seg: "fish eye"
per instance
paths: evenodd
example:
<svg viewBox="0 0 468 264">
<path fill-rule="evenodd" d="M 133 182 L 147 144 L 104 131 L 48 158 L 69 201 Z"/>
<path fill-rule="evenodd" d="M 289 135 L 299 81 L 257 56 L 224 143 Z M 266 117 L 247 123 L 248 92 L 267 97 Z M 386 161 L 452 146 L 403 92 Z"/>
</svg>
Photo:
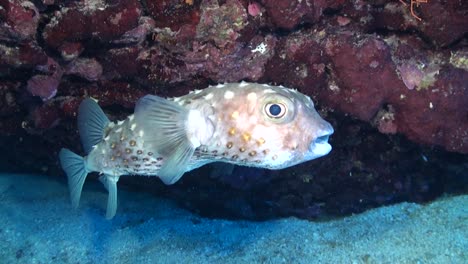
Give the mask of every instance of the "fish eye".
<svg viewBox="0 0 468 264">
<path fill-rule="evenodd" d="M 284 104 L 280 103 L 267 103 L 264 110 L 268 117 L 276 119 L 282 118 L 287 112 L 287 108 Z"/>
</svg>

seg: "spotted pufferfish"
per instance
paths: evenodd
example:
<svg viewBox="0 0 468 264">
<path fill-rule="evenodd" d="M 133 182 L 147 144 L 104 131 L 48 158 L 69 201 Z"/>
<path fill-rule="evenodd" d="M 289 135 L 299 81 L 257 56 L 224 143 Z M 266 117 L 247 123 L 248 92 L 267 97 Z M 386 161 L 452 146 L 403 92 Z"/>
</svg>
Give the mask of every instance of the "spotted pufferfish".
<svg viewBox="0 0 468 264">
<path fill-rule="evenodd" d="M 318 115 L 311 98 L 297 91 L 280 86 L 242 82 L 222 84 L 195 91 L 178 98 L 166 99 L 153 95 L 147 95 L 138 100 L 134 113 L 122 121 L 111 122 L 93 99 L 87 98 L 80 104 L 78 112 L 78 129 L 86 156 L 82 157 L 67 149 L 62 149 L 59 154 L 61 166 L 67 174 L 72 204 L 76 208 L 79 202 L 84 182 L 88 173 L 97 172 L 101 173 L 100 180 L 108 190 L 108 196 L 106 218 L 110 219 L 114 217 L 117 207 L 117 183 L 121 175 L 136 175 L 157 176 L 166 184 L 172 184 L 178 181 L 184 173 L 212 162 L 225 162 L 237 165 L 274 169 L 282 169 L 326 155 L 332 150 L 327 138 L 334 132 L 332 126 Z"/>
</svg>

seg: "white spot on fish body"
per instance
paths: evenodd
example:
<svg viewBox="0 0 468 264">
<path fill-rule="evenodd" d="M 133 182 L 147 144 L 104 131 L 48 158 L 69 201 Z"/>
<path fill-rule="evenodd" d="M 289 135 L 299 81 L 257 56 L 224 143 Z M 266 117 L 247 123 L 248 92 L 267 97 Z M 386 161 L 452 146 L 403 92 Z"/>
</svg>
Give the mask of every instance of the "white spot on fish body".
<svg viewBox="0 0 468 264">
<path fill-rule="evenodd" d="M 227 90 L 224 94 L 224 98 L 227 100 L 229 100 L 233 98 L 234 98 L 235 95 L 234 92 L 233 92 L 229 90 Z"/>
<path fill-rule="evenodd" d="M 122 128 L 120 127 L 114 132 L 119 133 L 122 131 Z"/>
<path fill-rule="evenodd" d="M 219 84 L 215 87 L 218 88 L 222 88 L 226 85 L 222 84 Z"/>
<path fill-rule="evenodd" d="M 117 125 L 122 125 L 124 121 L 119 121 L 118 120 Z"/>
<path fill-rule="evenodd" d="M 130 128 L 132 131 L 135 130 L 136 126 L 136 124 L 134 123 L 132 124 L 131 124 Z"/>
<path fill-rule="evenodd" d="M 275 91 L 271 89 L 267 89 L 263 90 L 263 93 L 266 94 L 271 93 L 275 93 Z"/>
<path fill-rule="evenodd" d="M 249 83 L 242 81 L 239 85 L 239 87 L 244 87 L 248 85 L 249 85 Z"/>
<path fill-rule="evenodd" d="M 129 121 L 133 121 L 134 117 L 134 115 L 131 115 L 128 117 Z"/>
<path fill-rule="evenodd" d="M 195 89 L 194 94 L 198 94 L 202 92 L 202 90 L 196 90 Z"/>
<path fill-rule="evenodd" d="M 143 137 L 144 133 L 144 131 L 142 130 L 139 131 L 139 136 L 142 137 Z"/>
<path fill-rule="evenodd" d="M 209 100 L 213 98 L 214 94 L 213 96 L 213 93 L 210 93 L 205 96 L 204 97 L 205 100 Z"/>
<path fill-rule="evenodd" d="M 255 101 L 257 98 L 257 94 L 253 92 L 252 92 L 247 95 L 247 99 L 250 101 Z"/>
</svg>

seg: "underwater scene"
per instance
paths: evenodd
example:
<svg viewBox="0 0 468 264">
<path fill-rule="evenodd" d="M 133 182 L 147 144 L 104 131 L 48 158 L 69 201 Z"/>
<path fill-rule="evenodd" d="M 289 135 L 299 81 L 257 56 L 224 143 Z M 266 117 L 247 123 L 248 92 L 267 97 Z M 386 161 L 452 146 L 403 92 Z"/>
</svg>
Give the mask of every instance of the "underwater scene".
<svg viewBox="0 0 468 264">
<path fill-rule="evenodd" d="M 468 1 L 394 0 L 61 0 L 0 0 L 0 263 L 382 263 L 468 263 Z"/>
</svg>

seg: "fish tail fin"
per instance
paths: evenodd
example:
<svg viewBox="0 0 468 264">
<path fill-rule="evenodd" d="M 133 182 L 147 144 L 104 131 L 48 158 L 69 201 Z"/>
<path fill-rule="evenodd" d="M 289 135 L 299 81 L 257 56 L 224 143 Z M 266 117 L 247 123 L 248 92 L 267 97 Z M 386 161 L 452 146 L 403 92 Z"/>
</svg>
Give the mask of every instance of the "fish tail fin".
<svg viewBox="0 0 468 264">
<path fill-rule="evenodd" d="M 120 177 L 116 176 L 107 175 L 103 175 L 99 177 L 99 179 L 103 184 L 108 191 L 108 199 L 106 213 L 106 217 L 107 219 L 111 219 L 115 216 L 117 208 L 117 183 Z"/>
<path fill-rule="evenodd" d="M 60 163 L 68 178 L 68 187 L 69 185 L 70 196 L 73 207 L 78 207 L 83 185 L 89 170 L 86 169 L 86 163 L 83 157 L 80 156 L 67 149 L 61 149 L 59 155 Z"/>
<path fill-rule="evenodd" d="M 81 102 L 78 112 L 78 128 L 82 144 L 86 154 L 89 154 L 95 145 L 96 145 L 102 141 L 104 134 L 104 130 L 110 122 L 105 114 L 96 102 L 92 98 L 87 98 Z"/>
</svg>

